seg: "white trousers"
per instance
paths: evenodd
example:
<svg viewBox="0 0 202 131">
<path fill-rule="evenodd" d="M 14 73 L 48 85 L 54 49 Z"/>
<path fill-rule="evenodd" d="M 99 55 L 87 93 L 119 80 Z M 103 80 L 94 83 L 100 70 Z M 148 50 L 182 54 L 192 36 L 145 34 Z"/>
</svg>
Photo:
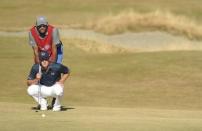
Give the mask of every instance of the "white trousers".
<svg viewBox="0 0 202 131">
<path fill-rule="evenodd" d="M 42 85 L 32 85 L 28 87 L 27 91 L 29 95 L 33 97 L 36 102 L 41 105 L 42 108 L 46 108 L 48 105 L 47 100 L 44 98 L 49 97 L 55 97 L 56 99 L 54 106 L 54 108 L 59 108 L 61 107 L 60 100 L 63 95 L 63 87 L 59 84 L 55 83 L 57 84 L 52 85 L 54 86 L 49 87 Z"/>
</svg>

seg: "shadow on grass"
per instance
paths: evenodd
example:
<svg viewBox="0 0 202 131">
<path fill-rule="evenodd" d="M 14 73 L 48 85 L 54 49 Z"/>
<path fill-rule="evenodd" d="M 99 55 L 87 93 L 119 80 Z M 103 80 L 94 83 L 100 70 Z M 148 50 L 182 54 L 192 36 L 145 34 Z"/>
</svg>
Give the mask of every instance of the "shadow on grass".
<svg viewBox="0 0 202 131">
<path fill-rule="evenodd" d="M 65 111 L 74 109 L 76 108 L 70 107 L 61 106 L 61 111 Z"/>
<path fill-rule="evenodd" d="M 76 108 L 70 107 L 61 106 L 61 111 L 65 111 L 74 109 Z M 35 110 L 36 111 L 40 110 L 40 105 L 39 105 L 35 107 L 31 107 L 31 110 Z M 52 107 L 50 106 L 48 106 L 48 110 L 52 110 Z"/>
</svg>

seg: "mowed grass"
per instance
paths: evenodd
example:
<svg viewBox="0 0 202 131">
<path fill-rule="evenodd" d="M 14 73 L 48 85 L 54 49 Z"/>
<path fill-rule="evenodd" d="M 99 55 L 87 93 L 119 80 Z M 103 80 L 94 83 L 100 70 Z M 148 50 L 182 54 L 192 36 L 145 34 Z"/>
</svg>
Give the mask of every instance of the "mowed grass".
<svg viewBox="0 0 202 131">
<path fill-rule="evenodd" d="M 77 106 L 69 107 L 66 111 L 58 112 L 47 111 L 41 112 L 35 112 L 34 110 L 30 110 L 30 104 L 4 103 L 0 102 L 0 113 L 1 117 L 0 122 L 0 126 L 1 130 L 6 131 L 18 131 L 25 130 L 29 129 L 29 131 L 62 131 L 66 130 L 71 131 L 121 131 L 125 130 L 130 131 L 149 131 L 147 130 L 156 131 L 198 131 L 202 129 L 202 124 L 201 126 L 202 118 L 202 111 L 172 110 L 147 109 L 141 108 L 119 108 L 101 107 L 97 107 Z M 40 116 L 43 114 L 47 115 L 44 117 Z"/>
<path fill-rule="evenodd" d="M 193 0 L 189 1 L 185 0 L 153 0 L 84 0 L 86 1 L 78 0 L 52 0 L 51 2 L 47 0 L 36 1 L 26 0 L 0 0 L 0 15 L 1 19 L 0 24 L 1 30 L 13 30 L 13 28 L 27 28 L 34 24 L 36 16 L 43 15 L 47 16 L 49 18 L 49 22 L 58 25 L 71 25 L 80 24 L 84 22 L 91 21 L 101 17 L 101 16 L 105 16 L 109 14 L 117 14 L 125 10 L 132 9 L 137 12 L 153 12 L 157 10 L 164 11 L 168 11 L 177 15 L 182 15 L 186 16 L 191 19 L 201 22 L 202 18 L 202 2 L 198 0 Z"/>
<path fill-rule="evenodd" d="M 120 131 L 124 130 L 131 131 L 135 130 L 140 131 L 154 130 L 159 131 L 190 131 L 201 130 L 202 114 L 201 110 L 202 108 L 201 100 L 202 96 L 201 87 L 202 83 L 200 78 L 202 77 L 201 59 L 202 52 L 198 51 L 153 52 L 149 53 L 120 53 L 106 54 L 85 52 L 76 46 L 77 42 L 64 40 L 65 54 L 64 64 L 69 66 L 71 70 L 71 78 L 65 82 L 65 93 L 61 104 L 68 110 L 60 112 L 44 111 L 46 112 L 36 112 L 30 108 L 37 105 L 32 98 L 27 95 L 26 79 L 33 62 L 32 54 L 32 50 L 27 43 L 27 39 L 23 38 L 5 37 L 1 37 L 0 42 L 0 47 L 2 51 L 0 53 L 1 66 L 0 71 L 2 75 L 0 79 L 1 84 L 0 101 L 0 129 L 6 131 L 27 129 L 31 130 L 50 130 L 97 131 L 109 130 L 112 131 Z M 40 117 L 42 113 L 46 114 L 45 118 Z"/>
<path fill-rule="evenodd" d="M 74 42 L 66 40 L 64 45 L 65 49 L 64 64 L 70 68 L 71 72 L 71 76 L 69 80 L 67 80 L 66 84 L 64 100 L 64 104 L 71 105 L 105 106 L 120 107 L 139 107 L 179 109 L 202 109 L 201 98 L 202 94 L 201 89 L 202 82 L 201 80 L 202 74 L 201 63 L 202 59 L 201 57 L 202 52 L 198 51 L 184 51 L 140 53 L 119 53 L 107 54 L 86 52 L 78 48 Z M 1 65 L 1 72 L 2 76 L 0 82 L 2 83 L 0 95 L 0 101 L 11 102 L 29 103 L 33 101 L 26 95 L 26 79 L 31 67 L 33 63 L 33 59 L 32 50 L 27 43 L 27 39 L 21 38 L 1 37 L 0 42 L 0 46 L 2 50 L 0 53 Z"/>
</svg>

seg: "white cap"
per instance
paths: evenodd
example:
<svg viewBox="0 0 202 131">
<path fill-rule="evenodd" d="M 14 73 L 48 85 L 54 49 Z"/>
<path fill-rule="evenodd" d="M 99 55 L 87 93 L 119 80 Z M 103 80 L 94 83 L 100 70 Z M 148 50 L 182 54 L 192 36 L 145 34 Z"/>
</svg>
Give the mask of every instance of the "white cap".
<svg viewBox="0 0 202 131">
<path fill-rule="evenodd" d="M 38 18 L 37 16 L 36 22 L 36 26 L 43 25 L 41 24 L 45 25 L 48 25 L 48 23 L 47 19 L 43 16 L 39 16 Z"/>
</svg>

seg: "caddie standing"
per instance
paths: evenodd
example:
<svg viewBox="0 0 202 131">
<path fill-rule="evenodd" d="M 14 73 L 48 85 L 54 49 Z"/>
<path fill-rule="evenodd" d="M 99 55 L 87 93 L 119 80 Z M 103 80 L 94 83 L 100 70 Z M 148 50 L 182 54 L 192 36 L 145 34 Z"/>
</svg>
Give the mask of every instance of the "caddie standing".
<svg viewBox="0 0 202 131">
<path fill-rule="evenodd" d="M 43 16 L 38 16 L 36 20 L 36 25 L 35 25 L 30 29 L 29 34 L 29 44 L 32 46 L 34 54 L 34 61 L 35 63 L 39 63 L 39 53 L 42 51 L 48 51 L 48 52 L 50 55 L 50 59 L 49 61 L 58 63 L 62 63 L 63 55 L 62 43 L 60 40 L 59 32 L 57 28 L 49 24 L 48 23 L 47 19 Z"/>
</svg>

